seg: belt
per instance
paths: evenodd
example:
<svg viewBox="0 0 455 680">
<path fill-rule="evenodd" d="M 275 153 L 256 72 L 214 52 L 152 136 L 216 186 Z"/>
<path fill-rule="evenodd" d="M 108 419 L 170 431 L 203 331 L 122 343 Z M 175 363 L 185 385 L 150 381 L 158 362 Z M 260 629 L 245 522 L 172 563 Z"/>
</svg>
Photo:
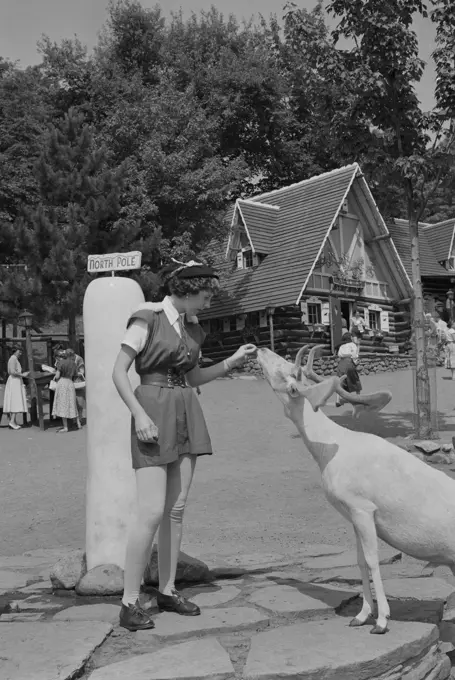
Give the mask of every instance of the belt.
<svg viewBox="0 0 455 680">
<path fill-rule="evenodd" d="M 141 384 L 146 385 L 153 385 L 172 389 L 175 387 L 179 387 L 183 388 L 188 387 L 184 374 L 178 373 L 171 369 L 166 372 L 154 372 L 149 374 L 141 375 Z"/>
</svg>

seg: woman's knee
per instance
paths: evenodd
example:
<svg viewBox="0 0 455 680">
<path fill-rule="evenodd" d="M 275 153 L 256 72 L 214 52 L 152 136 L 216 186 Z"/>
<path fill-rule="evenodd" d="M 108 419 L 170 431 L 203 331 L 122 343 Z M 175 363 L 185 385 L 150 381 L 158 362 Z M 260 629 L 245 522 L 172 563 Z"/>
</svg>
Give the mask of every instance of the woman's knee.
<svg viewBox="0 0 455 680">
<path fill-rule="evenodd" d="M 163 518 L 164 514 L 164 507 L 153 505 L 139 505 L 137 511 L 137 523 L 144 527 L 149 531 L 154 531 L 161 522 Z"/>
</svg>

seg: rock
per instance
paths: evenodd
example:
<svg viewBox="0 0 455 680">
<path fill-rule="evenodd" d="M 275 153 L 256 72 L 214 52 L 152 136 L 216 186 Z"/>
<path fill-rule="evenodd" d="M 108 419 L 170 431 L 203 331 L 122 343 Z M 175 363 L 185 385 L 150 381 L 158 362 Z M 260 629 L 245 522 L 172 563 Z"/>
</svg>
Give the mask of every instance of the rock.
<svg viewBox="0 0 455 680">
<path fill-rule="evenodd" d="M 27 575 L 18 572 L 10 571 L 5 571 L 1 570 L 0 573 L 0 594 L 10 591 L 15 591 L 21 588 L 26 586 L 28 580 Z"/>
<path fill-rule="evenodd" d="M 429 672 L 438 667 L 447 667 L 446 656 L 437 651 L 438 628 L 430 624 L 391 622 L 393 633 L 381 636 L 370 635 L 371 625 L 353 629 L 349 627 L 349 621 L 340 617 L 320 621 L 304 622 L 260 633 L 253 637 L 243 676 L 244 680 L 274 680 L 278 678 L 292 680 L 331 680 L 337 678 L 344 680 L 378 680 L 386 675 L 391 680 L 421 680 L 432 677 L 446 679 L 448 675 L 430 676 Z M 419 674 L 419 665 L 427 671 L 425 675 Z M 398 675 L 391 675 L 396 670 Z"/>
<path fill-rule="evenodd" d="M 426 441 L 414 442 L 414 447 L 421 451 L 427 455 L 431 455 L 440 450 L 441 446 L 440 444 L 431 440 Z"/>
<path fill-rule="evenodd" d="M 52 586 L 50 581 L 40 581 L 20 589 L 20 593 L 29 593 L 33 594 L 42 593 L 42 594 L 46 593 L 50 594 L 52 591 Z"/>
<path fill-rule="evenodd" d="M 434 453 L 436 454 L 432 454 L 428 459 L 428 462 L 432 464 L 451 464 L 451 458 L 448 454 L 440 453 Z"/>
<path fill-rule="evenodd" d="M 322 601 L 308 596 L 299 592 L 295 587 L 284 585 L 263 588 L 253 593 L 248 599 L 251 602 L 275 613 L 304 614 L 311 616 L 320 613 L 327 615 L 328 612 L 333 611 L 329 605 Z"/>
<path fill-rule="evenodd" d="M 210 581 L 210 570 L 205 563 L 198 559 L 190 556 L 180 551 L 176 577 L 176 582 L 184 582 L 189 583 Z M 158 558 L 156 545 L 154 545 L 150 559 L 144 574 L 144 581 L 146 585 L 158 585 L 159 581 L 158 576 Z"/>
<path fill-rule="evenodd" d="M 201 616 L 187 617 L 183 616 L 177 617 L 173 613 L 163 612 L 154 617 L 156 628 L 146 631 L 138 631 L 135 635 L 136 641 L 149 640 L 151 635 L 169 640 L 206 632 L 214 633 L 232 630 L 239 630 L 251 627 L 255 627 L 262 623 L 268 623 L 268 616 L 258 612 L 255 608 L 241 607 L 233 607 L 231 608 L 202 610 Z"/>
<path fill-rule="evenodd" d="M 100 565 L 88 571 L 76 585 L 76 592 L 80 595 L 118 595 L 123 593 L 123 570 L 116 565 Z"/>
<path fill-rule="evenodd" d="M 109 604 L 94 604 L 92 605 L 73 606 L 61 611 L 54 615 L 52 620 L 57 621 L 100 621 L 108 623 L 117 624 L 121 607 L 117 605 Z"/>
<path fill-rule="evenodd" d="M 448 443 L 444 443 L 441 448 L 442 452 L 446 453 L 450 453 L 453 452 L 453 448 L 452 444 Z"/>
<path fill-rule="evenodd" d="M 90 680 L 171 680 L 226 680 L 234 676 L 235 671 L 230 660 L 229 655 L 215 638 L 208 638 L 174 645 L 153 653 L 142 654 L 95 670 L 90 676 Z"/>
<path fill-rule="evenodd" d="M 4 622 L 35 622 L 40 620 L 44 617 L 44 613 L 30 612 L 15 612 L 13 613 L 5 613 L 1 615 L 0 620 L 0 624 Z M 1 668 L 1 660 L 0 662 L 0 670 Z"/>
<path fill-rule="evenodd" d="M 410 451 L 410 452 L 413 456 L 417 458 L 423 462 L 429 462 L 429 460 L 422 452 L 415 450 L 414 451 Z"/>
<path fill-rule="evenodd" d="M 455 591 L 454 587 L 439 578 L 400 578 L 383 580 L 384 589 L 390 605 L 392 618 L 404 621 L 419 621 L 439 624 L 444 615 L 444 605 Z"/>
<path fill-rule="evenodd" d="M 101 645 L 113 628 L 110 624 L 99 622 L 55 622 L 23 623 L 17 621 L 10 625 L 0 624 L 0 677 L 5 680 L 65 680 L 78 676 L 95 649 Z"/>
<path fill-rule="evenodd" d="M 74 589 L 79 580 L 84 576 L 87 571 L 85 551 L 79 550 L 74 550 L 63 556 L 52 568 L 49 576 L 54 589 Z"/>
<path fill-rule="evenodd" d="M 11 611 L 16 612 L 34 611 L 57 610 L 62 608 L 63 604 L 53 601 L 49 602 L 45 602 L 41 601 L 34 596 L 21 600 L 17 600 L 9 602 L 9 607 Z"/>
<path fill-rule="evenodd" d="M 231 601 L 241 593 L 240 589 L 233 586 L 226 586 L 215 592 L 205 593 L 201 593 L 191 598 L 191 601 L 203 608 L 206 607 L 211 607 Z"/>
<path fill-rule="evenodd" d="M 241 568 L 233 567 L 227 567 L 217 567 L 210 569 L 210 580 L 215 579 L 237 579 L 245 574 L 245 570 Z"/>
<path fill-rule="evenodd" d="M 304 559 L 302 566 L 307 569 L 329 569 L 353 566 L 353 565 L 357 565 L 357 552 L 354 548 L 353 550 L 348 550 L 338 555 L 332 555 L 307 559 Z M 381 548 L 379 551 L 380 564 L 389 564 L 401 560 L 401 553 L 391 548 Z"/>
</svg>

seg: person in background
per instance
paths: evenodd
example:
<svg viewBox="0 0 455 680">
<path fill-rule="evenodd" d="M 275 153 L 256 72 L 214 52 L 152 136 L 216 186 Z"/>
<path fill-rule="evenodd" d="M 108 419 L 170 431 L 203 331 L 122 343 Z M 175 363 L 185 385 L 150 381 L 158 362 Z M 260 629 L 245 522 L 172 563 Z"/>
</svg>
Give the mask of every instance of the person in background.
<svg viewBox="0 0 455 680">
<path fill-rule="evenodd" d="M 10 429 L 17 430 L 21 428 L 16 419 L 18 413 L 28 413 L 28 407 L 25 388 L 23 378 L 29 373 L 23 373 L 19 359 L 23 353 L 21 347 L 14 347 L 12 355 L 9 359 L 7 367 L 8 375 L 8 379 L 5 387 L 3 407 L 3 412 L 9 414 L 9 421 L 8 426 Z"/>
<path fill-rule="evenodd" d="M 362 337 L 365 331 L 366 326 L 364 317 L 358 308 L 354 313 L 351 318 L 350 332 L 354 343 L 359 345 Z"/>
<path fill-rule="evenodd" d="M 342 336 L 341 343 L 335 349 L 339 360 L 337 370 L 337 377 L 345 377 L 343 384 L 343 388 L 348 392 L 354 392 L 360 394 L 362 387 L 356 366 L 358 361 L 359 351 L 358 345 L 354 342 L 350 333 L 346 333 Z M 345 402 L 337 395 L 336 406 L 339 407 Z"/>
<path fill-rule="evenodd" d="M 451 326 L 446 333 L 446 339 L 447 337 L 446 346 L 446 366 L 451 372 L 451 379 L 455 381 L 455 321 Z"/>
<path fill-rule="evenodd" d="M 86 402 L 85 394 L 85 364 L 83 358 L 75 353 L 73 349 L 66 349 L 66 357 L 74 360 L 76 368 L 76 375 L 74 379 L 76 394 L 76 403 L 80 422 L 82 422 L 83 415 Z M 82 383 L 84 383 L 83 387 L 77 385 Z"/>
<path fill-rule="evenodd" d="M 52 415 L 63 419 L 63 427 L 57 430 L 57 433 L 66 433 L 69 431 L 68 424 L 69 419 L 76 419 L 78 429 L 82 428 L 77 408 L 76 397 L 76 392 L 74 382 L 77 372 L 75 361 L 73 357 L 66 357 L 59 361 L 57 371 L 55 376 L 56 384 Z"/>
<path fill-rule="evenodd" d="M 446 313 L 446 320 L 449 326 L 455 321 L 455 298 L 453 290 L 448 290 L 446 294 L 447 297 L 445 305 Z"/>
</svg>

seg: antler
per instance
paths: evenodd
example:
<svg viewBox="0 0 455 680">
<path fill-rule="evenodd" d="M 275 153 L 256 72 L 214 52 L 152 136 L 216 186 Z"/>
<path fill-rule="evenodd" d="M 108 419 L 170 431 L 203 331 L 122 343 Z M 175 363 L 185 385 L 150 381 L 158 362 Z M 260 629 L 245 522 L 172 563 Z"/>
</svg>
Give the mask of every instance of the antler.
<svg viewBox="0 0 455 680">
<path fill-rule="evenodd" d="M 303 356 L 310 346 L 308 345 L 304 345 L 298 352 L 296 356 L 294 364 L 296 369 L 299 369 L 301 366 Z"/>
<path fill-rule="evenodd" d="M 387 391 L 371 393 L 362 395 L 350 393 L 345 390 L 341 387 L 341 380 L 336 387 L 336 393 L 346 401 L 354 405 L 362 406 L 370 410 L 380 410 L 389 403 L 392 398 L 392 394 Z"/>
<path fill-rule="evenodd" d="M 312 380 L 317 383 L 320 383 L 324 381 L 324 379 L 316 374 L 313 369 L 313 362 L 315 355 L 323 348 L 319 345 L 314 345 L 310 351 L 306 365 L 303 370 L 306 377 Z"/>
</svg>

